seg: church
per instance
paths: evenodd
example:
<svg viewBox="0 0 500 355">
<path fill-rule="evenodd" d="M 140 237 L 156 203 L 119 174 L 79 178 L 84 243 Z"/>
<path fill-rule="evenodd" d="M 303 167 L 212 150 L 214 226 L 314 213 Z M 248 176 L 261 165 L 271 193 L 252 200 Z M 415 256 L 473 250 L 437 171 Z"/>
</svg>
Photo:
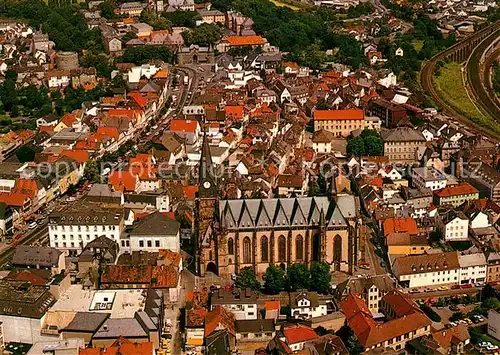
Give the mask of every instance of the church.
<svg viewBox="0 0 500 355">
<path fill-rule="evenodd" d="M 228 277 L 238 273 L 244 267 L 252 267 L 258 276 L 262 276 L 271 263 L 285 269 L 293 263 L 304 263 L 309 265 L 315 261 L 322 261 L 331 265 L 331 270 L 352 273 L 353 267 L 357 261 L 358 250 L 359 200 L 353 195 L 343 194 L 329 198 L 325 196 L 285 198 L 218 200 L 219 193 L 215 179 L 211 173 L 213 169 L 208 144 L 204 139 L 199 169 L 199 190 L 195 209 L 196 261 L 198 274 L 203 276 L 209 271 L 223 277 Z"/>
</svg>

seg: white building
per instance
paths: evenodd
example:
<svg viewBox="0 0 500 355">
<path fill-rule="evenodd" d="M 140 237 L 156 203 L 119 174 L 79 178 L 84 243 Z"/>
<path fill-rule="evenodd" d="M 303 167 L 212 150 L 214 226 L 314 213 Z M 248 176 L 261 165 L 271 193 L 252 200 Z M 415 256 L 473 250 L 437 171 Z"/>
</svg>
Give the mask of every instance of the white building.
<svg viewBox="0 0 500 355">
<path fill-rule="evenodd" d="M 446 284 L 455 284 L 459 283 L 460 266 L 457 252 L 447 252 L 443 253 L 425 254 L 404 256 L 395 259 L 393 266 L 393 271 L 401 286 L 406 287 L 425 287 Z"/>
<path fill-rule="evenodd" d="M 438 214 L 436 217 L 436 223 L 438 230 L 440 230 L 444 238 L 444 240 L 448 242 L 453 241 L 468 241 L 468 233 L 469 221 L 467 217 L 460 211 L 451 210 L 444 213 Z"/>
<path fill-rule="evenodd" d="M 494 309 L 490 309 L 488 313 L 488 327 L 487 331 L 489 335 L 497 339 L 498 340 L 500 340 L 500 313 Z"/>
<path fill-rule="evenodd" d="M 124 208 L 102 208 L 95 204 L 81 203 L 77 202 L 61 212 L 54 212 L 50 214 L 48 228 L 50 246 L 65 252 L 68 255 L 78 255 L 83 249 L 87 243 L 101 236 L 104 236 L 116 242 L 120 245 L 120 238 L 126 224 L 131 223 L 131 214 L 126 216 Z"/>
<path fill-rule="evenodd" d="M 254 291 L 250 289 L 243 290 L 237 289 L 231 291 L 227 291 L 223 289 L 220 289 L 212 295 L 211 303 L 212 310 L 218 306 L 221 306 L 235 314 L 235 320 L 253 320 L 258 319 L 258 311 L 257 306 L 258 294 Z"/>
<path fill-rule="evenodd" d="M 419 189 L 428 188 L 434 191 L 442 189 L 447 186 L 447 179 L 445 175 L 436 169 L 432 167 L 419 167 L 417 168 L 413 168 L 412 171 L 413 186 L 419 188 Z"/>
<path fill-rule="evenodd" d="M 487 268 L 487 263 L 485 255 L 482 253 L 473 253 L 475 254 L 461 255 L 459 257 L 460 270 L 459 277 L 459 284 L 474 284 L 479 282 L 483 282 L 486 280 Z"/>
<path fill-rule="evenodd" d="M 175 252 L 180 252 L 180 224 L 166 215 L 160 212 L 154 212 L 139 220 L 132 230 L 129 234 L 131 251 L 142 251 L 157 252 L 161 249 L 168 249 Z"/>
<path fill-rule="evenodd" d="M 291 302 L 291 314 L 293 318 L 300 319 L 308 319 L 325 315 L 327 314 L 327 307 L 326 303 L 320 302 L 318 299 L 318 294 L 315 292 L 299 292 L 290 294 Z"/>
</svg>

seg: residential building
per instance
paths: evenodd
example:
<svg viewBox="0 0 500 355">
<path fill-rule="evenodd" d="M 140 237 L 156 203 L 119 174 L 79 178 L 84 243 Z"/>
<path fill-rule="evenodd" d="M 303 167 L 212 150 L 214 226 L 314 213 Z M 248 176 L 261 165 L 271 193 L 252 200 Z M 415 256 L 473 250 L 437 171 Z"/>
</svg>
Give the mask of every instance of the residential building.
<svg viewBox="0 0 500 355">
<path fill-rule="evenodd" d="M 352 277 L 336 286 L 335 292 L 336 296 L 340 301 L 350 294 L 355 295 L 363 300 L 371 313 L 379 313 L 380 305 L 381 300 L 386 294 L 395 289 L 395 281 L 387 274 L 383 275 L 363 276 Z"/>
<path fill-rule="evenodd" d="M 371 104 L 369 108 L 369 113 L 381 119 L 386 127 L 390 128 L 394 128 L 409 123 L 406 110 L 403 105 L 396 104 L 383 98 L 376 98 Z"/>
<path fill-rule="evenodd" d="M 26 354 L 27 355 L 53 354 L 54 355 L 80 355 L 85 354 L 85 343 L 83 338 L 73 338 L 66 340 L 57 340 L 40 342 L 36 342 L 29 350 Z M 92 355 L 98 355 L 93 353 Z"/>
<path fill-rule="evenodd" d="M 155 344 L 152 342 L 140 342 L 136 339 L 132 339 L 138 342 L 134 342 L 120 335 L 111 345 L 104 347 L 96 347 L 84 349 L 80 350 L 79 355 L 96 355 L 119 354 L 149 355 L 154 355 L 158 353 L 155 350 Z"/>
<path fill-rule="evenodd" d="M 426 148 L 426 139 L 420 131 L 407 127 L 399 127 L 393 129 L 381 131 L 381 137 L 384 143 L 384 155 L 389 158 L 390 163 L 410 164 L 414 163 L 416 159 L 416 152 L 420 149 Z"/>
<path fill-rule="evenodd" d="M 431 248 L 427 241 L 427 237 L 424 235 L 411 235 L 407 232 L 394 232 L 386 236 L 386 243 L 388 251 L 389 256 L 394 255 L 408 255 L 423 254 Z"/>
<path fill-rule="evenodd" d="M 500 312 L 497 311 L 493 309 L 492 309 L 488 311 L 488 323 L 487 330 L 488 334 L 498 340 L 500 340 Z"/>
<path fill-rule="evenodd" d="M 404 256 L 396 258 L 393 265 L 393 272 L 402 287 L 424 287 L 442 284 L 459 284 L 460 267 L 458 253 L 454 251 L 452 252 L 447 252 Z"/>
<path fill-rule="evenodd" d="M 257 307 L 258 293 L 250 289 L 243 290 L 239 289 L 235 289 L 234 291 L 227 291 L 224 289 L 220 288 L 212 295 L 211 304 L 212 310 L 218 306 L 221 306 L 234 314 L 236 320 L 256 320 L 258 317 L 258 311 Z"/>
<path fill-rule="evenodd" d="M 459 284 L 475 284 L 481 282 L 485 282 L 487 274 L 487 261 L 485 255 L 482 253 L 472 253 L 474 254 L 459 255 L 459 263 L 460 267 L 459 278 Z"/>
<path fill-rule="evenodd" d="M 271 340 L 275 337 L 276 333 L 275 327 L 274 320 L 270 319 L 255 319 L 251 320 L 236 320 L 235 323 L 236 338 L 237 342 L 267 342 Z"/>
<path fill-rule="evenodd" d="M 356 130 L 363 129 L 365 125 L 364 120 L 364 111 L 360 109 L 346 109 L 342 110 L 314 110 L 314 130 L 317 131 L 323 129 L 333 133 L 337 137 L 348 137 L 352 131 Z"/>
<path fill-rule="evenodd" d="M 335 134 L 325 129 L 321 129 L 314 132 L 312 140 L 312 147 L 316 153 L 332 153 L 332 142 L 335 138 Z"/>
<path fill-rule="evenodd" d="M 119 10 L 120 14 L 124 15 L 133 16 L 139 16 L 144 9 L 146 5 L 145 3 L 135 2 L 128 2 L 120 5 Z"/>
<path fill-rule="evenodd" d="M 469 164 L 462 167 L 462 176 L 475 187 L 479 190 L 481 197 L 490 199 L 497 203 L 500 203 L 500 172 L 485 163 L 481 162 L 477 164 Z"/>
<path fill-rule="evenodd" d="M 387 294 L 382 298 L 380 307 L 382 312 L 388 320 L 384 323 L 376 322 L 365 303 L 362 299 L 355 295 L 348 295 L 339 305 L 346 318 L 347 323 L 353 331 L 365 352 L 379 348 L 382 351 L 388 348 L 398 351 L 405 349 L 406 343 L 412 340 L 430 334 L 431 321 L 417 305 L 409 298 L 405 295 L 396 291 Z"/>
<path fill-rule="evenodd" d="M 311 328 L 300 324 L 289 326 L 284 326 L 280 332 L 277 335 L 280 341 L 284 342 L 287 346 L 292 352 L 297 352 L 303 350 L 305 343 L 318 338 L 317 333 Z"/>
<path fill-rule="evenodd" d="M 46 270 L 50 271 L 51 275 L 56 275 L 66 269 L 65 257 L 63 252 L 51 247 L 31 246 L 20 245 L 15 248 L 13 257 L 12 258 L 12 266 L 19 268 Z"/>
<path fill-rule="evenodd" d="M 447 177 L 441 172 L 433 167 L 419 167 L 417 168 L 412 168 L 412 182 L 413 186 L 419 189 L 429 189 L 433 191 L 441 190 L 445 188 L 447 184 Z"/>
<path fill-rule="evenodd" d="M 198 12 L 201 17 L 201 20 L 196 24 L 209 23 L 207 24 L 214 23 L 219 23 L 224 24 L 225 22 L 225 14 L 217 10 L 199 10 Z"/>
<path fill-rule="evenodd" d="M 327 314 L 327 305 L 325 300 L 319 299 L 319 295 L 315 292 L 307 292 L 302 291 L 290 293 L 290 298 L 291 302 L 290 307 L 291 316 L 297 319 L 308 319 L 317 317 L 322 316 Z"/>
<path fill-rule="evenodd" d="M 3 338 L 5 343 L 10 342 L 33 344 L 40 342 L 53 340 L 53 337 L 44 335 L 41 331 L 44 319 L 47 311 L 56 300 L 48 288 L 44 286 L 36 286 L 23 281 L 0 280 L 0 296 L 2 307 L 0 307 L 0 321 L 3 325 Z"/>
<path fill-rule="evenodd" d="M 49 216 L 49 222 L 48 226 L 50 246 L 65 252 L 68 255 L 78 255 L 82 251 L 86 244 L 101 236 L 105 236 L 119 244 L 121 244 L 120 238 L 125 226 L 125 210 L 122 208 L 103 208 L 96 204 L 84 203 L 75 203 L 61 211 L 54 211 Z"/>
<path fill-rule="evenodd" d="M 433 329 L 431 333 L 429 338 L 429 342 L 424 342 L 424 345 L 431 349 L 435 349 L 437 348 L 441 349 L 449 354 L 465 354 L 465 348 L 470 342 L 470 336 L 468 330 L 467 325 L 463 324 L 459 324 L 452 327 L 444 329 Z"/>
<path fill-rule="evenodd" d="M 161 249 L 168 249 L 175 252 L 180 252 L 180 224 L 163 213 L 156 211 L 140 219 L 133 227 L 129 234 L 130 246 L 130 250 L 135 251 L 141 251 L 157 252 Z"/>
<path fill-rule="evenodd" d="M 441 231 L 445 241 L 449 242 L 452 241 L 464 241 L 468 240 L 468 235 L 469 221 L 462 211 L 449 210 L 444 212 L 436 214 L 436 225 L 437 229 Z"/>
<path fill-rule="evenodd" d="M 385 237 L 393 233 L 407 233 L 411 235 L 418 235 L 418 228 L 415 219 L 410 217 L 400 218 L 393 218 L 388 218 L 384 220 L 382 225 L 383 227 L 383 232 Z"/>
<path fill-rule="evenodd" d="M 440 205 L 449 204 L 456 208 L 466 201 L 479 199 L 479 191 L 471 185 L 467 183 L 463 183 L 458 185 L 448 186 L 440 190 L 434 191 L 434 205 Z"/>
<path fill-rule="evenodd" d="M 500 253 L 498 252 L 488 252 L 487 255 L 487 265 L 488 263 L 487 272 L 487 282 L 496 282 L 500 281 Z"/>
</svg>

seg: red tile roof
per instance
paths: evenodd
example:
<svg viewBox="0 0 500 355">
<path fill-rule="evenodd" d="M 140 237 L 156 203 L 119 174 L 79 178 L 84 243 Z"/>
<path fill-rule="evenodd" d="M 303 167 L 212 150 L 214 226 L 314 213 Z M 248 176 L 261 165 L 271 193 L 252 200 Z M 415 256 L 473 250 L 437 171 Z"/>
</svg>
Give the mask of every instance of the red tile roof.
<svg viewBox="0 0 500 355">
<path fill-rule="evenodd" d="M 116 191 L 135 191 L 137 184 L 137 175 L 130 171 L 123 170 L 125 171 L 113 171 L 109 176 L 108 182 L 111 184 Z"/>
<path fill-rule="evenodd" d="M 194 200 L 198 191 L 198 186 L 196 185 L 188 185 L 190 186 L 185 186 L 183 187 L 184 191 L 184 195 L 187 200 L 195 201 Z"/>
<path fill-rule="evenodd" d="M 177 132 L 186 132 L 195 133 L 197 129 L 198 125 L 198 122 L 194 120 L 171 120 L 170 125 L 170 131 Z"/>
<path fill-rule="evenodd" d="M 128 96 L 132 98 L 141 108 L 145 108 L 147 104 L 148 101 L 146 97 L 141 94 L 139 91 L 128 92 Z"/>
<path fill-rule="evenodd" d="M 347 109 L 343 110 L 314 110 L 314 120 L 364 120 L 364 111 L 360 109 Z"/>
<path fill-rule="evenodd" d="M 383 224 L 384 235 L 386 236 L 391 233 L 398 232 L 398 233 L 403 232 L 407 232 L 410 234 L 417 234 L 418 232 L 417 225 L 415 219 L 410 217 L 405 218 L 389 218 L 384 221 Z"/>
<path fill-rule="evenodd" d="M 106 348 L 94 348 L 80 349 L 79 355 L 150 355 L 154 354 L 154 344 L 151 342 L 134 343 L 127 339 L 120 337 L 110 346 Z"/>
<path fill-rule="evenodd" d="M 280 301 L 265 301 L 265 310 L 268 311 L 276 310 L 280 310 Z"/>
<path fill-rule="evenodd" d="M 125 116 L 130 118 L 131 119 L 137 119 L 143 112 L 142 110 L 124 109 L 112 109 L 107 112 L 108 116 Z"/>
<path fill-rule="evenodd" d="M 205 337 L 206 337 L 213 333 L 219 326 L 224 329 L 228 331 L 230 334 L 235 335 L 235 315 L 231 312 L 220 306 L 216 306 L 216 308 L 211 311 L 206 315 L 205 320 Z"/>
<path fill-rule="evenodd" d="M 73 123 L 77 122 L 76 115 L 72 113 L 67 113 L 62 117 L 61 122 L 67 127 L 71 127 Z"/>
<path fill-rule="evenodd" d="M 241 46 L 260 45 L 264 45 L 266 42 L 264 38 L 260 36 L 256 35 L 251 35 L 247 36 L 228 36 L 226 39 L 229 45 L 234 46 Z"/>
<path fill-rule="evenodd" d="M 62 156 L 65 156 L 70 158 L 74 160 L 79 163 L 86 163 L 89 159 L 89 155 L 87 151 L 85 150 L 63 150 L 61 153 Z"/>
<path fill-rule="evenodd" d="M 104 269 L 101 278 L 101 282 L 106 283 L 138 284 L 150 284 L 152 277 L 152 265 L 107 265 Z"/>
<path fill-rule="evenodd" d="M 34 179 L 30 179 L 20 178 L 16 180 L 14 187 L 11 192 L 27 195 L 33 200 L 36 198 L 39 190 L 37 181 Z"/>
<path fill-rule="evenodd" d="M 283 330 L 286 341 L 289 345 L 303 342 L 315 339 L 319 337 L 317 333 L 311 328 L 300 324 L 298 324 L 293 326 L 287 327 Z"/>
<path fill-rule="evenodd" d="M 114 138 L 112 139 L 118 140 L 119 138 L 119 132 L 117 128 L 115 127 L 107 127 L 102 126 L 98 127 L 96 132 L 97 138 L 100 141 L 107 137 Z"/>
<path fill-rule="evenodd" d="M 0 195 L 0 202 L 2 202 L 6 203 L 6 205 L 18 207 L 23 207 L 25 203 L 29 200 L 30 200 L 30 196 L 26 194 L 11 192 L 1 192 Z"/>
<path fill-rule="evenodd" d="M 441 198 L 455 196 L 463 195 L 478 194 L 479 192 L 478 190 L 468 183 L 464 183 L 457 185 L 453 186 L 449 186 L 442 189 L 434 192 L 435 195 Z"/>
<path fill-rule="evenodd" d="M 224 107 L 224 112 L 225 110 L 226 117 L 240 120 L 243 119 L 244 111 L 244 107 L 240 105 L 241 106 L 232 106 L 228 105 Z"/>
<path fill-rule="evenodd" d="M 39 286 L 45 286 L 47 283 L 47 281 L 43 279 L 43 278 L 29 271 L 25 270 L 21 271 L 11 271 L 4 279 L 11 280 L 30 282 L 32 285 Z"/>
<path fill-rule="evenodd" d="M 163 265 L 159 266 L 152 266 L 152 288 L 176 288 L 178 281 L 178 273 L 177 268 L 173 265 Z"/>
</svg>

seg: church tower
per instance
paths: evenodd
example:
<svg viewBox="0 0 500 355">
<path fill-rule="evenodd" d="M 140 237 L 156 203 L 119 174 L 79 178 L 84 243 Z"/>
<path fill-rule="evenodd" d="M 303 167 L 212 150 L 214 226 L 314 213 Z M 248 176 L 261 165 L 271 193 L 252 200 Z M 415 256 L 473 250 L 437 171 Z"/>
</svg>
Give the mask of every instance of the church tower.
<svg viewBox="0 0 500 355">
<path fill-rule="evenodd" d="M 198 178 L 198 193 L 195 204 L 195 229 L 194 252 L 196 274 L 203 275 L 208 271 L 216 273 L 218 268 L 217 261 L 217 241 L 214 237 L 217 228 L 216 224 L 219 198 L 219 193 L 216 179 L 214 175 L 214 168 L 208 143 L 205 132 L 203 139 L 201 155 L 199 163 Z"/>
</svg>

